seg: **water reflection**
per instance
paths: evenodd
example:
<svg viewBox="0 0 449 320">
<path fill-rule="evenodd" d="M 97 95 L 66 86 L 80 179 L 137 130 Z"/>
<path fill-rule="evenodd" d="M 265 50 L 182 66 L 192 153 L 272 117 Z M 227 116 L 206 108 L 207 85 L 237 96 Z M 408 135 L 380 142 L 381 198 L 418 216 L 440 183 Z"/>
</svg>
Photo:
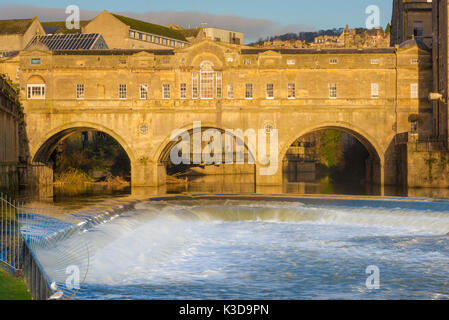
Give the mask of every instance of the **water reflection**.
<svg viewBox="0 0 449 320">
<path fill-rule="evenodd" d="M 292 181 L 288 176 L 284 176 L 284 184 L 275 186 L 255 186 L 254 181 L 254 175 L 250 174 L 242 175 L 216 175 L 189 177 L 188 182 L 176 184 L 168 184 L 159 188 L 139 187 L 113 187 L 105 185 L 88 184 L 72 186 L 45 186 L 38 189 L 28 190 L 22 190 L 20 194 L 21 201 L 37 201 L 43 203 L 51 203 L 56 205 L 79 206 L 86 205 L 117 197 L 126 197 L 143 198 L 157 195 L 190 193 L 221 194 L 299 194 L 303 195 L 310 194 L 373 196 L 393 196 L 417 198 L 449 199 L 449 188 L 411 188 L 407 189 L 390 186 L 381 187 L 377 185 L 368 183 L 336 183 L 328 177 L 315 180 L 311 179 L 306 182 L 287 182 Z"/>
</svg>

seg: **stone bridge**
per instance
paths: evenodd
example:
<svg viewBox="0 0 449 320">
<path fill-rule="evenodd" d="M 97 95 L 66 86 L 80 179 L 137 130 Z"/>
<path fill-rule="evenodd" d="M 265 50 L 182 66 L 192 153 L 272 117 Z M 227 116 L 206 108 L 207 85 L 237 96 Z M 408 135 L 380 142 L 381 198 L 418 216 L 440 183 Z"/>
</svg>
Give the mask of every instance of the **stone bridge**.
<svg viewBox="0 0 449 320">
<path fill-rule="evenodd" d="M 191 130 L 195 121 L 201 121 L 203 128 L 255 130 L 273 128 L 278 130 L 278 171 L 275 175 L 261 176 L 258 169 L 264 166 L 256 162 L 256 185 L 276 185 L 282 183 L 282 160 L 292 143 L 304 135 L 320 129 L 337 129 L 353 135 L 366 147 L 370 154 L 367 164 L 367 175 L 372 181 L 382 185 L 396 183 L 398 167 L 396 148 L 397 137 L 410 131 L 421 138 L 431 137 L 432 133 L 432 108 L 426 97 L 431 80 L 431 55 L 414 44 L 404 48 L 371 49 L 283 50 L 260 50 L 204 40 L 187 48 L 168 50 L 119 50 L 60 52 L 34 48 L 21 52 L 15 61 L 21 68 L 21 97 L 25 110 L 30 156 L 34 163 L 47 163 L 58 142 L 75 132 L 97 130 L 108 134 L 120 144 L 130 157 L 132 186 L 163 186 L 166 177 L 165 162 L 173 143 L 170 138 L 173 131 L 179 129 Z M 416 126 L 411 129 L 411 122 L 419 122 Z"/>
</svg>

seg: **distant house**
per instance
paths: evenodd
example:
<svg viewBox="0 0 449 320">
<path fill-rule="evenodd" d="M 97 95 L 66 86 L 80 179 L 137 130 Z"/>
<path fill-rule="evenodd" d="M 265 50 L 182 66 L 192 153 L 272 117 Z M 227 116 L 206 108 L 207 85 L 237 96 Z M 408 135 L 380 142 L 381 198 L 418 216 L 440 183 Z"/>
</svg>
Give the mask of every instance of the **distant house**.
<svg viewBox="0 0 449 320">
<path fill-rule="evenodd" d="M 192 29 L 183 29 L 176 25 L 171 25 L 168 27 L 175 28 L 185 36 L 188 41 L 193 42 L 197 42 L 207 38 L 214 41 L 232 44 L 240 45 L 244 45 L 244 33 L 231 30 L 212 27 L 203 27 Z"/>
<path fill-rule="evenodd" d="M 189 43 L 183 34 L 177 30 L 143 21 L 103 11 L 96 17 L 85 25 L 83 29 L 83 33 L 97 33 L 101 34 L 108 45 L 110 49 L 166 49 L 167 47 L 178 48 L 188 45 Z"/>
<path fill-rule="evenodd" d="M 38 34 L 45 35 L 46 33 L 40 22 L 37 17 L 30 19 L 22 19 L 4 20 L 0 20 L 0 56 L 3 56 L 12 51 L 18 51 L 23 50 L 30 41 Z"/>
</svg>

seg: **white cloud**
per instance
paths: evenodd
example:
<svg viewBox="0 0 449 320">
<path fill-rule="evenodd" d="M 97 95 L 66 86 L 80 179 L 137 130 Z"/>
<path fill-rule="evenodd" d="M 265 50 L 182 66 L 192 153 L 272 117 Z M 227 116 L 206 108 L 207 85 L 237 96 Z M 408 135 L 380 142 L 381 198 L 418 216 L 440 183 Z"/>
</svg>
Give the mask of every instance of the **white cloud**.
<svg viewBox="0 0 449 320">
<path fill-rule="evenodd" d="M 276 22 L 266 19 L 261 19 L 247 18 L 235 15 L 221 15 L 196 12 L 182 11 L 164 11 L 160 12 L 147 12 L 143 13 L 123 12 L 115 12 L 127 16 L 161 25 L 176 24 L 186 27 L 194 28 L 200 26 L 204 23 L 210 26 L 245 32 L 246 42 L 256 41 L 257 39 L 290 32 L 297 33 L 301 31 L 311 31 L 316 30 L 311 27 L 304 25 L 288 25 L 284 26 Z M 0 7 L 0 19 L 30 18 L 36 16 L 42 21 L 63 21 L 66 19 L 65 8 L 46 8 L 34 6 L 6 5 Z M 99 12 L 97 11 L 81 10 L 81 20 L 89 20 L 96 16 Z"/>
</svg>

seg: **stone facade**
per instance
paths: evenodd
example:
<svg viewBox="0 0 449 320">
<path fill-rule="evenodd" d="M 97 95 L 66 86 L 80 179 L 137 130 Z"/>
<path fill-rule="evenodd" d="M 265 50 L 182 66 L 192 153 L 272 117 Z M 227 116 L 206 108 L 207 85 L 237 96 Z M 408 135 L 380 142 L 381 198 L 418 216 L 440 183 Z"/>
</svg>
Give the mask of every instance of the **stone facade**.
<svg viewBox="0 0 449 320">
<path fill-rule="evenodd" d="M 431 187 L 449 186 L 449 170 L 447 94 L 448 90 L 448 0 L 432 2 L 433 41 L 428 41 L 428 1 L 395 1 L 392 28 L 392 41 L 396 46 L 389 48 L 272 48 L 251 48 L 218 42 L 206 38 L 196 39 L 190 46 L 166 48 L 140 45 L 142 40 L 130 38 L 130 26 L 113 22 L 109 13 L 103 13 L 84 27 L 86 32 L 100 32 L 110 47 L 122 48 L 111 50 L 89 50 L 68 52 L 31 48 L 0 60 L 0 72 L 5 74 L 20 87 L 20 99 L 24 105 L 30 162 L 36 165 L 27 172 L 39 181 L 51 181 L 50 156 L 58 142 L 73 133 L 91 129 L 107 133 L 120 143 L 130 158 L 133 186 L 159 186 L 166 182 L 165 165 L 174 142 L 169 139 L 174 129 L 192 130 L 193 121 L 201 121 L 204 127 L 221 129 L 279 129 L 277 174 L 267 176 L 258 174 L 264 166 L 259 162 L 254 166 L 257 186 L 282 184 L 282 162 L 292 143 L 302 136 L 320 129 L 339 129 L 357 138 L 371 154 L 367 162 L 367 180 L 383 185 L 394 184 Z M 105 24 L 116 30 L 106 37 Z M 234 172 L 249 172 L 251 168 L 245 167 Z M 88 30 L 89 25 L 103 30 Z M 345 32 L 347 42 L 349 30 Z M 433 51 L 428 50 L 433 43 Z"/>
<path fill-rule="evenodd" d="M 0 21 L 0 57 L 6 53 L 12 51 L 18 51 L 23 50 L 26 46 L 37 34 L 44 35 L 45 31 L 37 18 L 26 20 L 6 20 Z"/>
<path fill-rule="evenodd" d="M 20 86 L 20 96 L 25 109 L 31 159 L 36 163 L 46 164 L 57 143 L 71 133 L 88 129 L 98 130 L 109 134 L 121 144 L 130 158 L 133 186 L 157 186 L 165 183 L 165 165 L 171 146 L 170 135 L 174 129 L 191 129 L 194 121 L 202 121 L 203 126 L 224 129 L 264 129 L 268 126 L 279 130 L 277 173 L 268 177 L 259 174 L 262 164 L 256 163 L 256 184 L 261 185 L 274 185 L 282 183 L 282 161 L 291 144 L 301 136 L 319 129 L 336 128 L 355 136 L 366 146 L 371 155 L 369 163 L 370 180 L 377 183 L 396 184 L 395 142 L 398 136 L 411 130 L 411 119 L 418 119 L 417 134 L 424 140 L 432 136 L 432 108 L 426 97 L 431 89 L 432 68 L 430 52 L 422 49 L 415 43 L 401 48 L 371 49 L 281 49 L 277 50 L 253 49 L 211 41 L 207 39 L 188 47 L 171 50 L 115 50 L 66 52 L 33 50 L 23 51 L 17 56 L 3 61 L 4 65 L 19 63 L 20 74 L 17 81 Z M 212 72 L 213 80 L 208 92 L 202 81 L 202 71 Z M 31 96 L 30 86 L 45 87 L 45 94 L 35 99 Z M 77 85 L 83 85 L 83 97 L 77 97 Z M 149 90 L 141 97 L 142 85 Z M 273 95 L 267 92 L 268 84 L 273 90 Z M 37 58 L 40 64 L 32 64 Z M 413 88 L 418 90 L 412 96 Z"/>
<path fill-rule="evenodd" d="M 393 0 L 393 11 L 391 27 L 391 45 L 393 46 L 414 38 L 423 42 L 429 47 L 432 47 L 432 32 L 433 24 L 432 1 L 426 0 Z M 438 0 L 433 2 L 435 3 L 439 1 Z"/>
<path fill-rule="evenodd" d="M 112 14 L 106 11 L 104 11 L 88 23 L 82 29 L 84 33 L 97 33 L 102 35 L 110 49 L 162 49 L 170 47 L 183 47 L 189 44 L 182 34 L 176 30 L 121 16 Z"/>
<path fill-rule="evenodd" d="M 18 188 L 18 181 L 19 147 L 19 110 L 20 106 L 17 93 L 4 78 L 0 77 L 0 190 L 5 191 L 13 190 Z"/>
</svg>

